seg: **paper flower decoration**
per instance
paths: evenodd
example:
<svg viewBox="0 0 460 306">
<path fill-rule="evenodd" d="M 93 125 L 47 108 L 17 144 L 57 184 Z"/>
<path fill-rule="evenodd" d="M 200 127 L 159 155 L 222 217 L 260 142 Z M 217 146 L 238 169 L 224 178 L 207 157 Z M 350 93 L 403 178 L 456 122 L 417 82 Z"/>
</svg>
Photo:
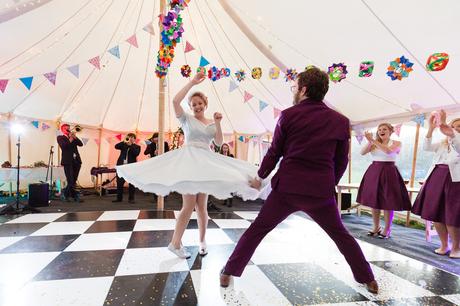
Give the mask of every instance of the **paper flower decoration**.
<svg viewBox="0 0 460 306">
<path fill-rule="evenodd" d="M 168 69 L 174 58 L 174 49 L 176 44 L 180 42 L 184 30 L 182 26 L 183 22 L 180 12 L 187 6 L 189 0 L 174 0 L 170 2 L 171 10 L 165 15 L 160 15 L 160 21 L 163 26 L 163 30 L 160 34 L 161 39 L 157 59 L 157 65 L 155 71 L 158 78 L 163 78 L 167 75 Z"/>
<path fill-rule="evenodd" d="M 252 69 L 252 73 L 251 74 L 253 79 L 260 79 L 262 76 L 262 69 L 260 67 L 256 67 Z"/>
<path fill-rule="evenodd" d="M 425 114 L 419 114 L 415 116 L 412 120 L 413 121 L 416 123 L 417 123 L 422 127 L 424 126 L 425 116 Z"/>
<path fill-rule="evenodd" d="M 287 69 L 285 75 L 285 80 L 286 82 L 290 81 L 294 81 L 297 77 L 298 73 L 297 74 L 296 69 Z"/>
<path fill-rule="evenodd" d="M 346 74 L 348 73 L 347 68 L 347 66 L 342 63 L 338 63 L 340 64 L 333 64 L 332 66 L 328 67 L 328 73 L 330 80 L 334 82 L 335 83 L 339 82 L 344 79 L 346 78 Z"/>
<path fill-rule="evenodd" d="M 374 62 L 372 61 L 364 61 L 360 63 L 359 73 L 359 77 L 368 77 L 372 76 L 373 71 L 374 67 Z"/>
<path fill-rule="evenodd" d="M 309 65 L 305 67 L 305 71 L 306 71 L 312 68 L 317 68 L 313 65 Z"/>
<path fill-rule="evenodd" d="M 229 68 L 222 68 L 220 73 L 221 75 L 221 77 L 229 77 L 231 72 Z"/>
<path fill-rule="evenodd" d="M 245 80 L 246 76 L 245 70 L 241 69 L 236 72 L 235 71 L 235 76 L 238 82 L 241 82 Z"/>
<path fill-rule="evenodd" d="M 207 69 L 205 67 L 201 67 L 201 66 L 197 68 L 197 73 L 201 73 L 200 72 L 204 74 L 205 76 L 207 73 Z"/>
<path fill-rule="evenodd" d="M 273 80 L 275 80 L 279 78 L 280 72 L 280 68 L 278 67 L 272 67 L 271 69 L 270 67 L 269 74 L 269 78 Z"/>
<path fill-rule="evenodd" d="M 390 66 L 388 68 L 387 74 L 393 81 L 396 80 L 402 80 L 402 78 L 404 78 L 408 77 L 410 72 L 414 70 L 412 69 L 413 63 L 403 56 L 397 58 L 393 61 L 390 62 Z"/>
<path fill-rule="evenodd" d="M 191 76 L 191 67 L 188 65 L 183 65 L 181 68 L 181 73 L 183 77 L 188 78 Z"/>
<path fill-rule="evenodd" d="M 221 77 L 221 70 L 214 66 L 208 70 L 208 78 L 212 80 L 212 81 L 216 81 L 220 79 Z"/>
<path fill-rule="evenodd" d="M 431 55 L 430 55 L 427 61 L 426 65 L 426 69 L 429 71 L 440 71 L 444 69 L 447 65 L 449 61 L 449 55 L 446 53 L 435 53 Z"/>
</svg>

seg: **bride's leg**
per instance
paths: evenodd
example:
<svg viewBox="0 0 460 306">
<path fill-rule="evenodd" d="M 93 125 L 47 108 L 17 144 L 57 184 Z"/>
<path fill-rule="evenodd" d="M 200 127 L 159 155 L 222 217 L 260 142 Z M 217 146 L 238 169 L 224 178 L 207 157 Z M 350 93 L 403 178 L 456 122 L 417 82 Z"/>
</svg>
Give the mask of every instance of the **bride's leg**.
<svg viewBox="0 0 460 306">
<path fill-rule="evenodd" d="M 197 196 L 197 202 L 196 206 L 197 220 L 199 231 L 199 236 L 200 244 L 205 244 L 205 236 L 208 223 L 208 215 L 207 208 L 208 196 L 207 194 L 199 193 Z"/>
<path fill-rule="evenodd" d="M 181 246 L 181 239 L 190 219 L 192 213 L 197 201 L 197 195 L 182 195 L 183 201 L 182 208 L 177 218 L 174 232 L 171 243 L 178 250 Z"/>
</svg>

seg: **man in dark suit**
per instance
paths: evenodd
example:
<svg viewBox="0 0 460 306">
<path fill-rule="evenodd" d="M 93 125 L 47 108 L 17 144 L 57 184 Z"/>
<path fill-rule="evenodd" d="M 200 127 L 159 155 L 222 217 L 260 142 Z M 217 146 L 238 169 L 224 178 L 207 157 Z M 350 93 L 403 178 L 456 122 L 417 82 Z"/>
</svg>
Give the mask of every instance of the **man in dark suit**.
<svg viewBox="0 0 460 306">
<path fill-rule="evenodd" d="M 153 136 L 149 139 L 150 143 L 146 146 L 146 148 L 144 151 L 144 155 L 150 155 L 150 157 L 154 157 L 158 155 L 158 147 L 157 149 L 158 141 L 158 134 L 157 132 L 153 134 Z M 169 150 L 169 145 L 165 140 L 164 145 L 164 153 L 168 152 L 170 149 Z"/>
<path fill-rule="evenodd" d="M 83 146 L 82 141 L 77 137 L 74 132 L 70 130 L 70 126 L 67 124 L 63 124 L 61 127 L 61 132 L 64 134 L 57 137 L 57 141 L 60 147 L 62 152 L 61 165 L 64 166 L 64 169 L 67 182 L 67 187 L 64 189 L 63 198 L 66 201 L 70 201 L 70 197 L 74 198 L 75 202 L 83 202 L 79 194 L 75 189 L 76 184 L 82 163 L 80 155 L 78 151 L 78 146 Z"/>
<path fill-rule="evenodd" d="M 125 140 L 115 145 L 115 149 L 120 150 L 120 155 L 117 161 L 117 165 L 120 165 L 137 162 L 137 157 L 140 153 L 140 146 L 135 143 L 136 139 L 136 135 L 134 133 L 130 133 L 126 136 Z M 117 176 L 117 199 L 112 202 L 122 202 L 123 196 L 123 188 L 125 181 L 123 178 Z M 135 187 L 131 184 L 129 184 L 128 193 L 128 203 L 134 203 Z"/>
<path fill-rule="evenodd" d="M 239 277 L 261 241 L 267 234 L 292 213 L 302 211 L 306 213 L 331 237 L 350 266 L 356 281 L 365 284 L 370 292 L 377 293 L 378 287 L 371 269 L 356 241 L 343 226 L 335 200 L 335 189 L 347 167 L 350 135 L 350 124 L 348 118 L 329 108 L 322 102 L 328 90 L 328 75 L 317 68 L 311 68 L 300 73 L 292 90 L 294 94 L 294 105 L 281 113 L 275 130 L 272 144 L 262 162 L 257 177 L 250 182 L 252 187 L 259 189 L 263 178 L 268 177 L 281 157 L 283 157 L 279 169 L 271 181 L 272 191 L 255 220 L 241 238 L 221 273 L 220 282 L 223 287 L 228 286 L 232 275 Z"/>
</svg>

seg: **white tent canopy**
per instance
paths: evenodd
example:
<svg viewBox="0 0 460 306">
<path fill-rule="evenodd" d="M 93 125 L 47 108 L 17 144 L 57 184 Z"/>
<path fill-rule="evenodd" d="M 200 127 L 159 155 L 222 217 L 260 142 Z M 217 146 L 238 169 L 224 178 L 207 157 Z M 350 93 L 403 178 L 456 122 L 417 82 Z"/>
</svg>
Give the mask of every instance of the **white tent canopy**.
<svg viewBox="0 0 460 306">
<path fill-rule="evenodd" d="M 288 67 L 302 71 L 305 66 L 313 64 L 325 69 L 334 63 L 346 63 L 349 72 L 346 80 L 336 84 L 331 83 L 327 101 L 351 119 L 355 124 L 394 117 L 407 121 L 414 115 L 411 104 L 416 104 L 427 110 L 445 106 L 456 112 L 460 99 L 460 89 L 456 72 L 460 69 L 460 42 L 458 38 L 460 2 L 454 0 L 430 1 L 380 1 L 376 0 L 328 1 L 264 1 L 222 0 L 231 8 L 272 54 Z M 159 39 L 157 17 L 159 13 L 159 0 L 84 0 L 18 1 L 6 0 L 0 9 L 0 34 L 3 46 L 0 53 L 0 79 L 10 79 L 4 94 L 0 94 L 0 113 L 11 113 L 17 116 L 75 123 L 117 131 L 152 131 L 158 129 L 158 78 L 154 75 Z M 217 67 L 229 67 L 233 72 L 243 68 L 249 76 L 235 91 L 229 93 L 229 78 L 214 82 L 207 81 L 198 88 L 209 96 L 209 117 L 215 110 L 224 113 L 223 127 L 225 132 L 260 134 L 274 129 L 273 107 L 283 109 L 291 105 L 290 84 L 281 79 L 269 80 L 268 71 L 274 65 L 241 30 L 218 1 L 206 0 L 191 0 L 189 7 L 182 14 L 184 21 L 184 39 L 176 48 L 176 56 L 166 81 L 166 129 L 173 130 L 178 126 L 168 102 L 187 80 L 180 75 L 180 67 L 187 63 L 195 70 L 202 55 Z M 415 64 L 409 77 L 400 81 L 391 81 L 386 72 L 389 62 L 403 55 Z M 428 72 L 425 68 L 426 59 L 434 52 L 447 52 L 451 57 L 446 69 L 439 72 Z M 358 78 L 359 62 L 368 60 L 375 61 L 374 75 L 369 78 Z M 250 69 L 261 66 L 264 74 L 260 80 L 250 78 Z M 18 78 L 34 76 L 32 88 L 28 91 Z M 42 74 L 57 70 L 56 85 L 51 84 Z M 88 59 L 101 55 L 101 71 L 88 63 Z M 80 76 L 76 79 L 66 68 L 80 63 Z M 115 45 L 120 45 L 120 60 L 106 51 Z M 152 20 L 156 32 L 152 36 L 142 28 Z M 124 41 L 135 33 L 138 41 L 138 49 Z M 184 53 L 185 40 L 195 47 L 193 52 Z M 255 97 L 245 104 L 243 99 L 244 91 L 249 92 Z M 259 111 L 259 99 L 269 104 L 263 111 Z M 18 5 L 17 15 L 11 17 L 11 8 Z M 35 9 L 20 9 L 35 4 Z"/>
</svg>

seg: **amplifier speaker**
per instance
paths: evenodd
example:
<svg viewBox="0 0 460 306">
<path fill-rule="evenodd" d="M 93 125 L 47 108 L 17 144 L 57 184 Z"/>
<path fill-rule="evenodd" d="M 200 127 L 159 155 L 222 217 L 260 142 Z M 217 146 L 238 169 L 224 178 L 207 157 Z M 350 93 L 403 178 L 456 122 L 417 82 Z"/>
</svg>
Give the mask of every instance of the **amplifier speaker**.
<svg viewBox="0 0 460 306">
<path fill-rule="evenodd" d="M 32 183 L 34 184 L 29 184 L 28 199 L 28 205 L 32 207 L 42 207 L 49 206 L 49 184 L 47 183 Z"/>
<path fill-rule="evenodd" d="M 342 192 L 341 195 L 341 201 L 342 199 L 341 208 L 342 210 L 346 210 L 350 208 L 351 206 L 351 193 L 346 193 Z M 337 192 L 335 195 L 337 201 Z"/>
</svg>

